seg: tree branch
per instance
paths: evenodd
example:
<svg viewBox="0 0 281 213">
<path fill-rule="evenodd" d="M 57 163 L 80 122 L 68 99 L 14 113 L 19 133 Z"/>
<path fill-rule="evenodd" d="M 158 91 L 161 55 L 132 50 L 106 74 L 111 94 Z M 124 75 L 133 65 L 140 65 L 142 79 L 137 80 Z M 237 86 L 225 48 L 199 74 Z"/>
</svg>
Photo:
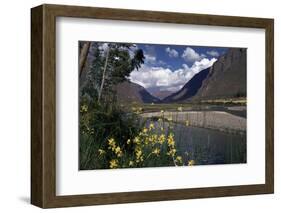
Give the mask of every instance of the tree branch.
<svg viewBox="0 0 281 213">
<path fill-rule="evenodd" d="M 81 77 L 83 69 L 85 65 L 85 64 L 88 54 L 91 42 L 85 42 L 81 50 L 79 58 L 79 78 Z"/>
</svg>

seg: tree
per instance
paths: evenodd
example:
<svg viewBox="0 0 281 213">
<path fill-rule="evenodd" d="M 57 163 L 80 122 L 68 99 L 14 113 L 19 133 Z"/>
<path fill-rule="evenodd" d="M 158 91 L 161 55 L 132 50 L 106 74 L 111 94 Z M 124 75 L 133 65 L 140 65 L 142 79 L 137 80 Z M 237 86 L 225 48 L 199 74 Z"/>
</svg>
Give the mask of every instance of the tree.
<svg viewBox="0 0 281 213">
<path fill-rule="evenodd" d="M 97 102 L 101 103 L 102 99 L 106 101 L 112 100 L 115 91 L 113 87 L 117 84 L 126 80 L 134 69 L 139 69 L 144 62 L 145 57 L 142 50 L 138 49 L 134 50 L 135 48 L 134 44 L 118 43 L 92 43 L 91 51 L 93 55 L 93 60 L 90 72 L 88 74 L 88 82 L 87 87 L 91 88 L 91 97 L 94 98 L 95 97 Z"/>
<path fill-rule="evenodd" d="M 102 79 L 99 92 L 98 97 L 98 102 L 100 102 L 100 100 L 103 88 L 104 85 L 106 72 L 108 63 L 109 55 L 110 51 L 110 47 L 108 47 L 108 50 L 106 51 L 105 66 L 104 64 Z"/>
<path fill-rule="evenodd" d="M 92 42 L 80 42 L 81 45 L 79 49 L 79 77 L 81 77 L 83 69 L 85 65 L 89 51 L 89 50 L 91 43 Z"/>
</svg>

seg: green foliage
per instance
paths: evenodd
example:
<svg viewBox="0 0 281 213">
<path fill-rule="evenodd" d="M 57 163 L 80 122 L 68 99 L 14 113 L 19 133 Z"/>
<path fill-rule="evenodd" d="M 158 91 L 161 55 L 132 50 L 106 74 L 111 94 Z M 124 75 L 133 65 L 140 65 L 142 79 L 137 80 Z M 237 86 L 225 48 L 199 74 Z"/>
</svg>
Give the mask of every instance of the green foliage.
<svg viewBox="0 0 281 213">
<path fill-rule="evenodd" d="M 106 158 L 102 160 L 96 157 L 100 155 L 98 151 L 100 149 L 106 149 L 108 138 L 115 138 L 118 143 L 118 146 L 122 147 L 125 150 L 129 151 L 134 147 L 126 144 L 127 140 L 135 135 L 139 132 L 139 124 L 141 123 L 138 118 L 135 114 L 127 115 L 117 107 L 113 107 L 109 108 L 97 104 L 88 105 L 87 99 L 81 100 L 80 115 L 80 169 L 106 168 L 109 167 L 102 162 L 107 159 L 111 159 L 112 156 L 108 155 L 102 157 Z"/>
<path fill-rule="evenodd" d="M 161 132 L 157 132 L 154 126 L 154 121 L 147 121 L 141 118 L 138 114 L 142 111 L 139 107 L 136 111 L 129 111 L 122 108 L 117 104 L 115 86 L 119 83 L 125 81 L 133 70 L 138 70 L 144 62 L 145 57 L 142 50 L 138 49 L 133 52 L 133 45 L 124 43 L 95 43 L 91 44 L 91 51 L 92 63 L 91 68 L 87 73 L 86 80 L 80 84 L 80 144 L 79 148 L 80 164 L 79 166 L 81 170 L 114 168 L 135 167 L 162 166 L 183 165 L 181 157 L 177 155 L 173 134 L 169 131 L 165 133 L 162 126 Z"/>
<path fill-rule="evenodd" d="M 137 69 L 138 70 L 144 62 L 145 56 L 144 58 L 143 50 L 139 49 L 135 51 L 135 54 L 133 59 L 132 60 L 131 65 L 132 67 Z"/>
<path fill-rule="evenodd" d="M 110 109 L 105 108 L 98 104 L 89 106 L 87 100 L 81 100 L 80 115 L 80 147 L 79 151 L 80 159 L 80 170 L 98 169 L 139 167 L 179 166 L 184 165 L 182 156 L 180 156 L 177 150 L 172 129 L 172 122 L 168 121 L 162 117 L 155 120 L 145 119 L 140 119 L 139 114 L 142 109 L 136 109 L 130 113 L 125 113 L 117 106 Z M 191 165 L 188 161 L 185 165 Z"/>
<path fill-rule="evenodd" d="M 104 103 L 107 102 L 111 102 L 111 103 L 116 101 L 115 92 L 114 86 L 121 82 L 125 81 L 129 76 L 131 72 L 135 69 L 139 69 L 144 62 L 144 57 L 142 49 L 138 49 L 133 52 L 131 49 L 135 46 L 131 44 L 121 43 L 102 43 L 94 42 L 91 46 L 92 62 L 90 70 L 87 72 L 87 76 L 85 82 L 80 85 L 81 97 L 86 95 L 94 101 L 98 100 Z"/>
</svg>

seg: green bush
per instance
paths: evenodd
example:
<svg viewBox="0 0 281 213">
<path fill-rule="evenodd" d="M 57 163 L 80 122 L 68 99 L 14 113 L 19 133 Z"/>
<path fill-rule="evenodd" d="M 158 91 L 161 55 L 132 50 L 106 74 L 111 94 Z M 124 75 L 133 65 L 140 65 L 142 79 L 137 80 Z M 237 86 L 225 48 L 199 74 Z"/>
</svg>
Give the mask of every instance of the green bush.
<svg viewBox="0 0 281 213">
<path fill-rule="evenodd" d="M 135 109 L 135 111 L 130 113 L 126 113 L 116 106 L 109 110 L 105 107 L 100 105 L 89 106 L 87 102 L 83 101 L 80 108 L 80 170 L 116 168 L 141 167 L 172 166 L 176 166 L 183 165 L 182 157 L 178 155 L 173 133 L 170 127 L 171 123 L 166 121 L 163 117 L 156 120 L 142 120 L 138 115 L 142 109 Z M 168 128 L 165 129 L 165 122 L 168 123 Z M 192 161 L 187 164 L 192 165 Z M 156 123 L 160 126 L 155 127 Z"/>
</svg>

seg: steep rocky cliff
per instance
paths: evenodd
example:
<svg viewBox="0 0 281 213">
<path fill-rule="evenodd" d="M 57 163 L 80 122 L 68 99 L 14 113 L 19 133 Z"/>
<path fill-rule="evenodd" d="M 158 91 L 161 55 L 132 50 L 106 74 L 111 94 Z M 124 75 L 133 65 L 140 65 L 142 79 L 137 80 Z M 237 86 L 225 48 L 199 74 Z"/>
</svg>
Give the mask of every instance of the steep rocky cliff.
<svg viewBox="0 0 281 213">
<path fill-rule="evenodd" d="M 213 65 L 210 69 L 210 71 L 206 79 L 204 80 L 202 85 L 194 97 L 192 97 L 193 100 L 204 99 L 227 98 L 246 97 L 246 71 L 247 67 L 246 60 L 246 49 L 238 48 L 232 48 L 224 55 L 219 58 Z"/>
</svg>

